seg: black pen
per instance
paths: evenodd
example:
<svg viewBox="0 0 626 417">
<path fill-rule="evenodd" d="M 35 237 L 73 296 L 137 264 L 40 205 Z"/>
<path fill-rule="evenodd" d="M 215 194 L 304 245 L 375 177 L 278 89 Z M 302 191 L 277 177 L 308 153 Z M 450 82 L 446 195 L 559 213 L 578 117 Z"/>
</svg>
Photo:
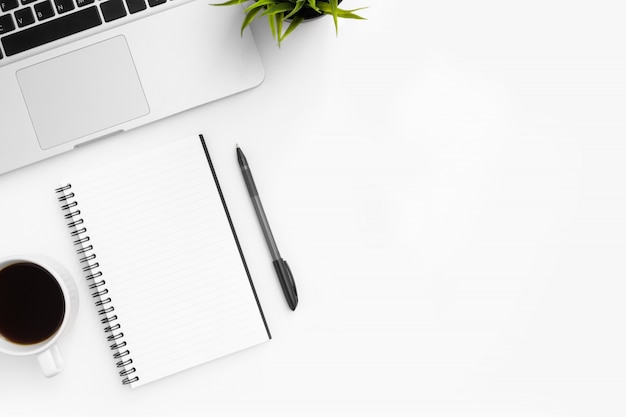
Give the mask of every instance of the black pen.
<svg viewBox="0 0 626 417">
<path fill-rule="evenodd" d="M 285 297 L 291 310 L 295 310 L 298 303 L 298 298 L 295 283 L 290 269 L 286 261 L 282 259 L 279 252 L 268 222 L 249 167 L 246 159 L 241 149 L 237 145 L 237 155 L 242 174 L 260 224 L 273 261 L 273 264 Z"/>
</svg>

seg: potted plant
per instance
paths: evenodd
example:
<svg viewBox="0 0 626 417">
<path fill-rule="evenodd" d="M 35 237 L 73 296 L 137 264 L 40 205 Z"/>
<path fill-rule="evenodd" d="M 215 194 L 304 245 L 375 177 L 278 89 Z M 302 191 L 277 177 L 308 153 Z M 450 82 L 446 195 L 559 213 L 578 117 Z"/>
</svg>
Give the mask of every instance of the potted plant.
<svg viewBox="0 0 626 417">
<path fill-rule="evenodd" d="M 365 19 L 354 13 L 363 9 L 345 10 L 338 7 L 342 0 L 256 0 L 244 9 L 245 15 L 241 28 L 241 32 L 254 21 L 257 16 L 267 16 L 272 34 L 279 46 L 284 39 L 303 21 L 312 19 L 326 15 L 330 15 L 333 17 L 336 33 L 338 33 L 338 18 Z M 215 6 L 222 6 L 239 5 L 249 0 L 228 0 Z M 287 29 L 283 30 L 285 22 L 289 23 Z"/>
</svg>

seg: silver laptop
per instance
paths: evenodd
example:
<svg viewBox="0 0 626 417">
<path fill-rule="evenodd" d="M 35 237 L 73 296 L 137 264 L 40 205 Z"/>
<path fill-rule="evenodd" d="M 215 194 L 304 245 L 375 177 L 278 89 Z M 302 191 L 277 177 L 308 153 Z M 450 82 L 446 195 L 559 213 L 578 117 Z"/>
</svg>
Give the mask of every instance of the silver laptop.
<svg viewBox="0 0 626 417">
<path fill-rule="evenodd" d="M 213 0 L 0 0 L 0 174 L 72 149 L 79 144 L 140 126 L 208 102 L 254 87 L 262 82 L 264 75 L 263 67 L 250 31 L 240 34 L 242 11 L 240 7 L 212 7 Z"/>
</svg>

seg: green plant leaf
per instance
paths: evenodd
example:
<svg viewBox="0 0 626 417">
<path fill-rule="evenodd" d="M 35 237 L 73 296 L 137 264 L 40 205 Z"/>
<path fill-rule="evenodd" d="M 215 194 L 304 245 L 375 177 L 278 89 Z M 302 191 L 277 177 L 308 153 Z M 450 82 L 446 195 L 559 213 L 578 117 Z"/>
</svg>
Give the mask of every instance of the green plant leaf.
<svg viewBox="0 0 626 417">
<path fill-rule="evenodd" d="M 272 37 L 276 40 L 278 39 L 276 33 L 276 27 L 275 20 L 274 16 L 269 15 L 268 18 L 268 24 L 269 24 L 272 35 Z"/>
<path fill-rule="evenodd" d="M 241 4 L 245 2 L 247 0 L 231 0 L 222 3 L 212 4 L 210 5 L 217 6 L 228 6 L 232 5 Z"/>
<path fill-rule="evenodd" d="M 288 3 L 280 3 L 282 4 L 277 4 L 267 8 L 263 13 L 263 15 L 272 15 L 281 14 L 285 12 L 289 12 L 294 7 L 292 4 Z"/>
<path fill-rule="evenodd" d="M 337 17 L 342 18 L 347 18 L 363 20 L 367 20 L 367 19 L 358 15 L 353 13 L 367 8 L 361 8 L 350 10 L 344 10 L 337 7 Z M 320 7 L 323 13 L 328 14 L 332 14 L 330 7 L 321 2 Z"/>
<path fill-rule="evenodd" d="M 282 35 L 282 29 L 284 13 L 277 13 L 276 15 L 275 13 L 276 26 L 277 36 L 277 40 L 280 48 L 280 44 Z"/>
<path fill-rule="evenodd" d="M 243 37 L 243 33 L 246 27 L 249 26 L 256 16 L 261 9 L 256 8 L 250 11 L 246 14 L 241 27 L 241 34 Z"/>
<path fill-rule="evenodd" d="M 331 8 L 331 13 L 333 17 L 334 24 L 336 32 L 336 35 L 338 35 L 338 19 L 337 14 L 338 4 L 338 0 L 329 0 L 330 10 Z"/>
<path fill-rule="evenodd" d="M 295 3 L 294 9 L 287 15 L 286 14 L 285 19 L 289 19 L 290 18 L 299 11 L 301 10 L 304 5 L 306 0 L 297 0 Z"/>
<path fill-rule="evenodd" d="M 275 0 L 259 0 L 254 2 L 245 9 L 243 11 L 248 12 L 256 8 L 261 8 L 265 6 L 272 5 L 276 4 L 278 2 Z"/>
<path fill-rule="evenodd" d="M 292 33 L 295 29 L 304 19 L 303 17 L 299 16 L 298 16 L 293 19 L 285 32 L 282 36 L 280 40 L 282 42 L 288 35 Z"/>
<path fill-rule="evenodd" d="M 316 4 L 316 0 L 307 0 L 308 2 L 309 7 L 318 12 L 320 12 L 320 10 Z"/>
</svg>

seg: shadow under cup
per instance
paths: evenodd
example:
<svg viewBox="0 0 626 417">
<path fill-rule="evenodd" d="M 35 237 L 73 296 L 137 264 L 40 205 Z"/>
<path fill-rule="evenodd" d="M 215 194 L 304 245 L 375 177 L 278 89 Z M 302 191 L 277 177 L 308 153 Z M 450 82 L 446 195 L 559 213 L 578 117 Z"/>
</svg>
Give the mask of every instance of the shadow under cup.
<svg viewBox="0 0 626 417">
<path fill-rule="evenodd" d="M 61 328 L 66 312 L 66 305 L 64 293 L 58 281 L 51 273 L 41 266 L 31 262 L 21 261 L 0 268 L 0 334 L 5 340 L 18 345 L 33 345 L 44 341 L 50 338 Z"/>
</svg>

